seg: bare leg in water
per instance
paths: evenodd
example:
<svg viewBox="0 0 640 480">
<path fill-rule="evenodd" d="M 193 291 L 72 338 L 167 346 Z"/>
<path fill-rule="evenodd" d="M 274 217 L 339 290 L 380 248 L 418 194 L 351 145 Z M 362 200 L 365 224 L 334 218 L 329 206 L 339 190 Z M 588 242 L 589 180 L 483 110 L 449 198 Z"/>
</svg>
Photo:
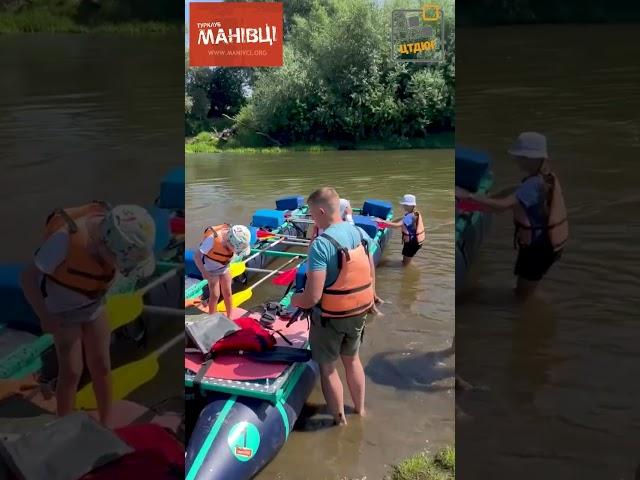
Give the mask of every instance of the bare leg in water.
<svg viewBox="0 0 640 480">
<path fill-rule="evenodd" d="M 517 282 L 515 293 L 519 301 L 525 301 L 528 299 L 536 292 L 539 282 L 535 281 L 527 280 L 522 277 L 518 277 Z"/>
<path fill-rule="evenodd" d="M 335 362 L 326 363 L 320 364 L 321 385 L 323 393 L 328 409 L 332 416 L 336 425 L 347 425 L 344 410 L 343 387 Z"/>
<path fill-rule="evenodd" d="M 346 379 L 354 406 L 355 412 L 361 416 L 365 416 L 366 413 L 364 404 L 365 394 L 365 374 L 359 355 L 351 356 L 342 355 L 341 357 L 345 369 Z"/>
</svg>

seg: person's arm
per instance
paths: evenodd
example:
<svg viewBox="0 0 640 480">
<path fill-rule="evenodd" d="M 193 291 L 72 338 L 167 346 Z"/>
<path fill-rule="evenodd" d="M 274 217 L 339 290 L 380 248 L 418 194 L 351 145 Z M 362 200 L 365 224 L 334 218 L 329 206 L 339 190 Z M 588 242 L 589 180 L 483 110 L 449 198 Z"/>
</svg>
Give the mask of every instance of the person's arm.
<svg viewBox="0 0 640 480">
<path fill-rule="evenodd" d="M 25 297 L 40 320 L 45 320 L 51 315 L 46 306 L 40 287 L 39 282 L 40 272 L 34 263 L 30 263 L 21 275 L 20 282 Z"/>
<path fill-rule="evenodd" d="M 468 198 L 479 204 L 484 206 L 497 213 L 503 212 L 512 209 L 516 205 L 518 201 L 514 193 L 504 198 L 490 198 L 483 195 L 471 194 Z"/>
<path fill-rule="evenodd" d="M 490 194 L 486 197 L 491 198 L 500 198 L 507 197 L 512 194 L 517 190 L 518 186 L 519 185 L 515 185 L 510 187 L 504 188 L 496 192 L 490 192 Z"/>
<path fill-rule="evenodd" d="M 390 221 L 383 219 L 377 219 L 382 223 L 384 223 L 387 227 L 392 228 L 402 228 L 403 222 L 404 217 L 400 217 Z"/>
<path fill-rule="evenodd" d="M 326 270 L 317 270 L 313 271 L 307 271 L 307 277 L 306 284 L 303 292 L 294 295 L 291 301 L 292 305 L 299 308 L 310 309 L 319 303 L 323 292 L 326 275 Z"/>
<path fill-rule="evenodd" d="M 206 237 L 200 244 L 196 252 L 194 261 L 203 278 L 207 278 L 208 274 L 205 268 L 203 256 L 204 256 L 204 252 L 208 252 L 213 246 L 213 239 L 210 237 Z"/>
</svg>

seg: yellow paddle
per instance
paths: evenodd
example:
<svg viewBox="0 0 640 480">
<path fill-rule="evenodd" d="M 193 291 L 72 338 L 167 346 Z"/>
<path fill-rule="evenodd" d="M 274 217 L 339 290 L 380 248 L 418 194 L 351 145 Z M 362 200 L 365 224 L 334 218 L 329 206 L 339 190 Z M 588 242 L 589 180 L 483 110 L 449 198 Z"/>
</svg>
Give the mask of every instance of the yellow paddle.
<svg viewBox="0 0 640 480">
<path fill-rule="evenodd" d="M 178 269 L 172 269 L 155 279 L 143 288 L 131 293 L 117 294 L 108 296 L 106 300 L 106 312 L 111 330 L 111 332 L 131 322 L 137 318 L 142 314 L 144 307 L 143 297 L 148 291 L 172 277 L 178 274 Z"/>
<path fill-rule="evenodd" d="M 125 398 L 142 385 L 151 380 L 158 374 L 160 368 L 159 363 L 160 356 L 179 342 L 184 340 L 184 333 L 181 333 L 175 337 L 158 349 L 146 357 L 128 364 L 122 366 L 113 371 L 112 398 L 116 400 Z M 88 383 L 76 394 L 76 408 L 88 410 L 92 410 L 97 408 L 97 404 L 93 390 L 92 383 Z"/>
<path fill-rule="evenodd" d="M 272 271 L 253 285 L 243 290 L 232 295 L 232 308 L 238 307 L 243 303 L 252 298 L 253 294 L 253 289 L 271 277 L 280 272 L 288 265 L 301 257 L 295 256 L 282 265 L 277 269 Z M 226 312 L 226 308 L 223 301 L 218 303 L 217 310 L 220 312 Z"/>
</svg>

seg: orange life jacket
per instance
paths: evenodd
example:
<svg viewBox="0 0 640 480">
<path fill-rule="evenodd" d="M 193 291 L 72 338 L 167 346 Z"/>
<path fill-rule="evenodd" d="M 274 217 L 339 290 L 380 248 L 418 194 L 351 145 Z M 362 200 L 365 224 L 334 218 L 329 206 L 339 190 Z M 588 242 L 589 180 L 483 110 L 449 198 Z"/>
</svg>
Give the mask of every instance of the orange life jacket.
<svg viewBox="0 0 640 480">
<path fill-rule="evenodd" d="M 358 232 L 362 242 L 355 248 L 350 250 L 343 247 L 333 238 L 325 233 L 320 236 L 327 239 L 337 248 L 339 256 L 338 263 L 339 272 L 336 281 L 330 286 L 324 288 L 320 302 L 321 316 L 325 318 L 344 318 L 360 315 L 370 310 L 374 303 L 374 294 L 371 277 L 369 253 L 360 230 Z"/>
<path fill-rule="evenodd" d="M 45 230 L 45 240 L 61 229 L 66 229 L 69 234 L 69 247 L 66 259 L 59 265 L 52 274 L 46 275 L 47 278 L 65 287 L 78 292 L 90 298 L 96 298 L 106 293 L 115 275 L 115 269 L 113 264 L 106 261 L 90 251 L 87 221 L 96 217 L 104 217 L 109 210 L 109 206 L 102 202 L 94 202 L 83 206 L 65 209 L 56 209 L 47 218 Z"/>
<path fill-rule="evenodd" d="M 234 255 L 234 251 L 223 243 L 223 233 L 230 228 L 230 224 L 222 224 L 220 225 L 207 227 L 204 231 L 203 240 L 209 237 L 213 238 L 213 246 L 204 256 L 223 265 L 229 264 Z"/>
<path fill-rule="evenodd" d="M 560 182 L 555 174 L 551 174 L 554 180 L 554 186 L 547 204 L 549 216 L 547 226 L 533 227 L 522 205 L 518 202 L 514 209 L 514 218 L 515 230 L 514 243 L 520 246 L 527 246 L 531 244 L 532 240 L 533 231 L 546 231 L 551 244 L 556 251 L 561 249 L 567 243 L 569 236 L 569 231 L 566 208 Z"/>
<path fill-rule="evenodd" d="M 424 226 L 422 219 L 422 215 L 418 212 L 414 210 L 413 214 L 416 220 L 415 229 L 414 227 L 408 228 L 403 219 L 402 232 L 402 242 L 406 243 L 415 238 L 419 244 L 423 243 L 426 237 Z"/>
</svg>

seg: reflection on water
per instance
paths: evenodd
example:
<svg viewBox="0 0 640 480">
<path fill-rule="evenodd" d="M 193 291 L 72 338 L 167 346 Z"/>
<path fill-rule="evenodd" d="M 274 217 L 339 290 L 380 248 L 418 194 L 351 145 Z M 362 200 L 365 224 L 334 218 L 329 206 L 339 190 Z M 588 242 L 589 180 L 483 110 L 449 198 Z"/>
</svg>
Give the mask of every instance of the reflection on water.
<svg viewBox="0 0 640 480">
<path fill-rule="evenodd" d="M 158 194 L 160 180 L 172 167 L 181 166 L 183 159 L 183 56 L 180 33 L 168 35 L 124 37 L 33 34 L 0 36 L 0 158 L 3 170 L 0 180 L 0 215 L 11 228 L 3 229 L 3 238 L 13 247 L 4 251 L 2 260 L 23 260 L 31 254 L 41 238 L 44 219 L 54 206 L 71 206 L 94 199 L 152 204 Z"/>
<path fill-rule="evenodd" d="M 427 244 L 408 268 L 401 268 L 401 237 L 395 234 L 377 271 L 377 291 L 388 303 L 380 307 L 386 316 L 376 318 L 367 326 L 362 355 L 367 374 L 368 417 L 361 419 L 350 416 L 347 429 L 326 428 L 322 411 L 303 420 L 274 461 L 259 475 L 259 479 L 322 480 L 338 476 L 382 478 L 389 464 L 431 446 L 440 446 L 453 441 L 453 395 L 451 391 L 453 358 L 442 353 L 450 344 L 453 331 L 454 302 L 453 151 L 400 151 L 396 152 L 355 152 L 299 153 L 274 156 L 220 155 L 195 155 L 187 158 L 187 245 L 193 248 L 199 240 L 203 226 L 223 222 L 249 222 L 254 211 L 260 208 L 273 208 L 275 199 L 281 196 L 298 194 L 307 195 L 320 186 L 332 185 L 357 208 L 367 197 L 393 201 L 396 213 L 403 193 L 415 193 L 426 220 Z M 257 301 L 282 295 L 281 289 L 261 288 Z M 311 394 L 310 403 L 316 405 L 324 403 L 319 387 Z"/>
<path fill-rule="evenodd" d="M 512 224 L 508 216 L 496 216 L 493 229 L 473 272 L 471 285 L 456 307 L 458 372 L 467 380 L 489 386 L 491 391 L 464 393 L 459 400 L 464 412 L 476 418 L 459 423 L 457 439 L 460 478 L 529 478 L 632 479 L 632 471 L 640 460 L 640 394 L 636 308 L 640 283 L 636 271 L 640 255 L 637 243 L 640 225 L 634 212 L 640 207 L 638 157 L 640 153 L 640 89 L 640 66 L 629 61 L 640 53 L 639 44 L 623 40 L 636 30 L 633 26 L 592 26 L 522 27 L 491 29 L 460 29 L 458 35 L 457 138 L 460 143 L 488 150 L 493 155 L 498 188 L 518 182 L 521 176 L 504 152 L 520 130 L 538 130 L 548 135 L 552 164 L 560 177 L 567 203 L 572 237 L 562 257 L 543 282 L 541 296 L 522 309 L 513 301 L 513 271 Z M 476 50 L 481 38 L 482 52 Z"/>
</svg>

